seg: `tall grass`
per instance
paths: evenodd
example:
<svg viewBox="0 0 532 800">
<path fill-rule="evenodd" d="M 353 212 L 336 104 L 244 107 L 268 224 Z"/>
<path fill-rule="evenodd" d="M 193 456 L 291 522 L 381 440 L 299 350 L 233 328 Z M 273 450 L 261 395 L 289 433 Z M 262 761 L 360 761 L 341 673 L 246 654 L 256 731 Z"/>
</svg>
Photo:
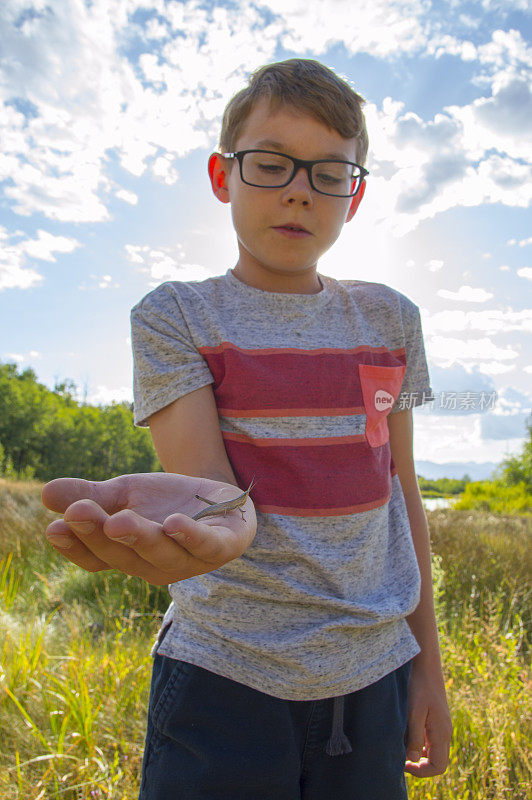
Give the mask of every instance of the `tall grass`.
<svg viewBox="0 0 532 800">
<path fill-rule="evenodd" d="M 4 800 L 101 800 L 137 800 L 151 665 L 149 650 L 167 601 L 166 591 L 113 572 L 89 574 L 71 565 L 44 542 L 43 529 L 53 516 L 40 506 L 39 485 L 0 482 L 0 616 L 3 634 L 0 640 L 0 797 Z M 441 509 L 428 514 L 432 532 L 435 594 L 448 693 L 454 722 L 454 735 L 450 766 L 446 774 L 433 780 L 408 779 L 410 800 L 529 800 L 531 796 L 530 729 L 532 688 L 528 663 L 532 617 L 531 612 L 532 532 L 528 518 Z"/>
</svg>

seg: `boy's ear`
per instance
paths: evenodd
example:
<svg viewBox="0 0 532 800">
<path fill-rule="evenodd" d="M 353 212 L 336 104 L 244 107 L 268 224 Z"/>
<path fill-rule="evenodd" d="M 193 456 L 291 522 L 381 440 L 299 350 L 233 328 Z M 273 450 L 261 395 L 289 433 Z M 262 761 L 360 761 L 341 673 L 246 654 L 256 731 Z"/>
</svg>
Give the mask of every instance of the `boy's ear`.
<svg viewBox="0 0 532 800">
<path fill-rule="evenodd" d="M 354 216 L 361 202 L 365 192 L 366 185 L 366 181 L 363 180 L 359 189 L 356 195 L 352 199 L 346 218 L 346 222 L 350 221 Z"/>
<path fill-rule="evenodd" d="M 221 202 L 226 203 L 230 202 L 229 194 L 227 186 L 227 172 L 225 166 L 225 161 L 219 153 L 212 153 L 208 162 L 208 170 L 212 188 L 214 194 Z"/>
</svg>

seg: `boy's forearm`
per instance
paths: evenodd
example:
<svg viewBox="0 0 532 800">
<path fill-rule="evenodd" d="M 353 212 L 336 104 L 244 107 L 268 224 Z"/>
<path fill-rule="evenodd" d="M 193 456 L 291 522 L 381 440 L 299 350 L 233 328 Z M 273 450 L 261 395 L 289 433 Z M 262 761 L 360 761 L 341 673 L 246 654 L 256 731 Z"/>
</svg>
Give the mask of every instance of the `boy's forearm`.
<svg viewBox="0 0 532 800">
<path fill-rule="evenodd" d="M 416 662 L 423 662 L 429 669 L 433 669 L 437 674 L 441 674 L 441 661 L 437 626 L 434 606 L 431 565 L 430 542 L 428 524 L 418 489 L 405 494 L 405 502 L 408 514 L 414 546 L 421 576 L 421 586 L 420 601 L 415 611 L 408 616 L 407 620 L 413 633 L 422 650 L 416 658 Z"/>
</svg>

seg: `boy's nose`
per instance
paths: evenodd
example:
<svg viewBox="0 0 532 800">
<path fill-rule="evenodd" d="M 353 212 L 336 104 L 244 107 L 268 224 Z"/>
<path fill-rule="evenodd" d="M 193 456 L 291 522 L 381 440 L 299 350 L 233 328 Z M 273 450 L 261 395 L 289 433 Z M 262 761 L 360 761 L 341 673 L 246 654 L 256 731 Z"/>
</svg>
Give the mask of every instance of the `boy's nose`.
<svg viewBox="0 0 532 800">
<path fill-rule="evenodd" d="M 305 169 L 302 166 L 296 173 L 291 181 L 284 189 L 284 199 L 289 203 L 300 202 L 304 205 L 312 204 L 312 188 L 310 184 L 308 175 Z"/>
</svg>

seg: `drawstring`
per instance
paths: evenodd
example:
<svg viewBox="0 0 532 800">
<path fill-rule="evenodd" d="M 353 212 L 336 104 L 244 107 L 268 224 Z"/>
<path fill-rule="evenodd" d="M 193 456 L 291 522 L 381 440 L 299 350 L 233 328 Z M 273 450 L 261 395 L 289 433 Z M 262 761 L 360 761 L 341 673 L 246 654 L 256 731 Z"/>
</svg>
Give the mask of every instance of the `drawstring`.
<svg viewBox="0 0 532 800">
<path fill-rule="evenodd" d="M 352 752 L 352 747 L 348 739 L 343 730 L 344 700 L 344 696 L 334 697 L 333 714 L 333 718 L 331 736 L 326 746 L 326 753 L 331 756 L 335 756 Z"/>
</svg>

